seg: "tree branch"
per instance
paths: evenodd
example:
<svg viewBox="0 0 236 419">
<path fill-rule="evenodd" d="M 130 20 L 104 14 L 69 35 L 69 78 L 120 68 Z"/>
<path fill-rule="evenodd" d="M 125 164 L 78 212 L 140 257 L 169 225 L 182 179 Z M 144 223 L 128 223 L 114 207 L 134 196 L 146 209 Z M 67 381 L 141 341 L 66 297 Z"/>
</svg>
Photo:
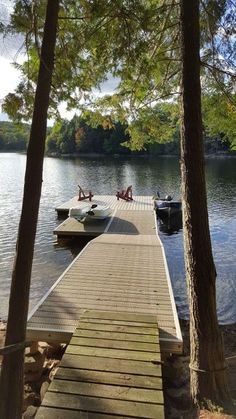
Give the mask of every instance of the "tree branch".
<svg viewBox="0 0 236 419">
<path fill-rule="evenodd" d="M 200 61 L 201 65 L 209 69 L 213 72 L 216 71 L 218 72 L 226 75 L 233 78 L 233 79 L 236 78 L 236 73 L 233 73 L 227 70 L 220 69 L 219 67 L 212 65 L 203 61 Z"/>
<path fill-rule="evenodd" d="M 235 106 L 236 105 L 236 101 L 234 101 L 229 93 L 225 88 L 223 83 L 221 83 L 219 79 L 218 80 L 217 76 L 213 70 L 214 69 L 208 66 L 208 68 L 214 79 L 220 88 L 222 92 L 226 97 L 229 101 L 229 102 Z"/>
</svg>

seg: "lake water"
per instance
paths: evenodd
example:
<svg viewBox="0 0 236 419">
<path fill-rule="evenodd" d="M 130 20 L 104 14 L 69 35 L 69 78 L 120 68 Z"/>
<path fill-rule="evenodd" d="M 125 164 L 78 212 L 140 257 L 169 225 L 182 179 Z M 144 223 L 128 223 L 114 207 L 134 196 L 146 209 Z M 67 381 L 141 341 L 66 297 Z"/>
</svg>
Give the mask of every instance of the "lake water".
<svg viewBox="0 0 236 419">
<path fill-rule="evenodd" d="M 54 208 L 77 194 L 77 183 L 85 188 L 90 187 L 95 194 L 114 194 L 118 188 L 132 184 L 135 195 L 153 195 L 158 189 L 163 193 L 173 194 L 176 199 L 180 194 L 180 180 L 179 163 L 177 159 L 161 157 L 151 159 L 141 158 L 84 158 L 72 159 L 45 158 L 42 194 L 32 276 L 31 298 L 30 303 L 31 307 L 38 301 L 71 262 L 81 249 L 81 244 L 77 241 L 58 246 L 53 230 L 59 223 Z M 236 322 L 236 188 L 236 158 L 222 158 L 206 160 L 206 166 L 210 225 L 214 257 L 217 270 L 217 300 L 219 321 L 224 324 Z M 24 175 L 26 159 L 25 155 L 14 153 L 0 153 L 0 293 L 1 297 L 0 312 L 0 318 L 6 318 L 14 251 L 21 208 Z M 178 229 L 172 235 L 166 226 L 159 225 L 160 231 L 160 236 L 165 248 L 177 306 L 180 317 L 186 318 L 188 313 L 186 298 L 186 291 L 183 256 L 182 229 Z"/>
</svg>

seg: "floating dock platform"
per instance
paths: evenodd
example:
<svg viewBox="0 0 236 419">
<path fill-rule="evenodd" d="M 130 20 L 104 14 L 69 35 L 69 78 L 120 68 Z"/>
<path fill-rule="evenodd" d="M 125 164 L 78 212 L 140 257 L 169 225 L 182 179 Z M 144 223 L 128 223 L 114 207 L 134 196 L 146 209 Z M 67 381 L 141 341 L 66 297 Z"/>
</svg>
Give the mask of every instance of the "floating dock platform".
<svg viewBox="0 0 236 419">
<path fill-rule="evenodd" d="M 151 315 L 157 319 L 160 339 L 160 348 L 162 352 L 177 353 L 182 353 L 182 337 L 164 250 L 158 235 L 152 197 L 148 196 L 134 196 L 134 200 L 127 202 L 111 196 L 95 196 L 91 202 L 110 206 L 112 210 L 112 216 L 100 224 L 100 221 L 82 223 L 69 218 L 61 223 L 54 232 L 58 236 L 82 236 L 86 235 L 94 237 L 79 254 L 29 315 L 27 330 L 27 339 L 69 343 L 81 317 L 86 310 L 93 310 L 126 313 L 133 318 L 129 326 L 140 315 Z M 108 323 L 105 318 L 102 323 L 92 322 L 84 322 L 83 329 L 84 336 L 89 336 L 95 332 L 110 330 Z M 63 212 L 67 215 L 69 208 L 80 204 L 76 197 L 56 209 L 59 215 Z"/>
<path fill-rule="evenodd" d="M 153 200 L 151 196 L 134 196 L 133 201 L 116 200 L 118 199 L 114 196 L 94 196 L 91 204 L 103 205 L 111 208 L 112 212 L 111 216 L 104 220 L 94 220 L 90 219 L 82 223 L 73 218 L 68 218 L 64 221 L 54 230 L 54 234 L 59 237 L 78 236 L 85 236 L 96 237 L 103 233 L 132 234 L 155 234 L 155 224 L 153 216 Z M 68 201 L 62 205 L 56 208 L 58 216 L 67 216 L 70 208 L 78 206 L 84 206 L 85 203 L 90 203 L 88 200 L 79 202 L 77 196 Z"/>
</svg>

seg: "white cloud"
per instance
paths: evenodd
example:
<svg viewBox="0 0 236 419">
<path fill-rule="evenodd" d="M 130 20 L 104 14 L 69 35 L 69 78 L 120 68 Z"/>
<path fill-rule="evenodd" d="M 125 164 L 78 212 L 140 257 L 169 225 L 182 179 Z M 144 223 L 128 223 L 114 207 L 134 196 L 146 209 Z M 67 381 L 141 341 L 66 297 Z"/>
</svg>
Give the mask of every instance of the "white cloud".
<svg viewBox="0 0 236 419">
<path fill-rule="evenodd" d="M 1 105 L 4 98 L 7 94 L 14 91 L 20 80 L 20 73 L 13 65 L 9 60 L 9 59 L 2 56 L 0 56 L 0 71 L 1 75 L 0 92 L 0 112 L 2 107 Z M 0 121 L 1 120 L 6 120 L 8 119 L 6 114 L 4 114 L 0 113 Z"/>
<path fill-rule="evenodd" d="M 1 101 L 4 97 L 6 95 L 10 92 L 13 92 L 20 80 L 20 72 L 15 68 L 14 67 L 7 58 L 0 56 L 1 81 L 0 86 L 0 99 Z"/>
</svg>

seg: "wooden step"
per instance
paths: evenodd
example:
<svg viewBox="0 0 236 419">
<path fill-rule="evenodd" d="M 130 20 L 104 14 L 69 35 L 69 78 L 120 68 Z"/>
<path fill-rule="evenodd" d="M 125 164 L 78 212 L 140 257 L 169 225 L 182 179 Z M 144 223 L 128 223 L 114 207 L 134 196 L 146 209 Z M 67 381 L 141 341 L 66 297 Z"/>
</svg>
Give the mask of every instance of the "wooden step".
<svg viewBox="0 0 236 419">
<path fill-rule="evenodd" d="M 44 398 L 41 406 L 36 415 L 36 419 L 69 419 L 86 418 L 96 419 L 141 418 L 164 419 L 164 406 L 162 386 L 162 378 L 159 341 L 159 334 L 156 316 L 127 313 L 93 310 L 84 312 L 79 323 L 62 359 L 59 369 Z M 84 325 L 96 321 L 94 325 L 98 327 L 99 333 L 95 333 L 91 336 L 81 335 Z M 112 336 L 108 337 L 107 330 L 103 330 L 105 320 Z M 122 331 L 117 332 L 115 322 L 121 322 Z M 134 337 L 138 341 L 133 341 Z"/>
</svg>

